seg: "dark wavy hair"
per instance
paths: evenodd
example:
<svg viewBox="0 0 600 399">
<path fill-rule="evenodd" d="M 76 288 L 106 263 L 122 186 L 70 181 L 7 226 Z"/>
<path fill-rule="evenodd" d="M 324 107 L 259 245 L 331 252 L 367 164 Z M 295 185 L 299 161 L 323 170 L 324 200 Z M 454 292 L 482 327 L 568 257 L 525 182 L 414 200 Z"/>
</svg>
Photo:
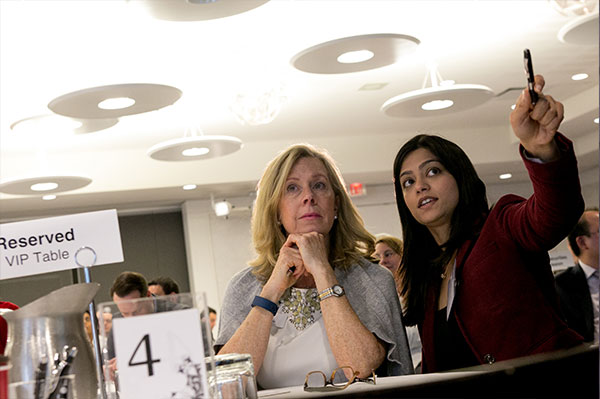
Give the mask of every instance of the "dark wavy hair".
<svg viewBox="0 0 600 399">
<path fill-rule="evenodd" d="M 404 298 L 404 320 L 406 325 L 414 325 L 423 321 L 425 300 L 429 284 L 438 280 L 443 268 L 451 259 L 455 251 L 468 239 L 478 233 L 479 228 L 489 212 L 485 185 L 478 176 L 469 158 L 459 146 L 439 136 L 421 134 L 416 136 L 403 145 L 395 158 L 393 171 L 396 202 L 402 226 L 404 245 L 399 274 L 401 281 L 400 295 Z M 419 148 L 424 148 L 430 151 L 456 180 L 459 193 L 459 200 L 452 216 L 450 236 L 446 243 L 438 245 L 426 226 L 419 223 L 413 216 L 404 201 L 401 183 L 399 179 L 402 165 L 408 155 Z"/>
<path fill-rule="evenodd" d="M 165 294 L 168 295 L 172 293 L 179 294 L 180 291 L 178 283 L 173 279 L 165 276 L 161 276 L 154 279 L 148 283 L 148 286 L 157 285 L 161 286 Z"/>
<path fill-rule="evenodd" d="M 146 297 L 148 290 L 148 285 L 146 280 L 142 274 L 135 272 L 126 271 L 119 274 L 114 281 L 111 287 L 110 292 L 110 296 L 112 299 L 114 294 L 117 294 L 117 296 L 122 297 L 126 296 L 135 291 L 140 292 L 140 297 Z"/>
</svg>

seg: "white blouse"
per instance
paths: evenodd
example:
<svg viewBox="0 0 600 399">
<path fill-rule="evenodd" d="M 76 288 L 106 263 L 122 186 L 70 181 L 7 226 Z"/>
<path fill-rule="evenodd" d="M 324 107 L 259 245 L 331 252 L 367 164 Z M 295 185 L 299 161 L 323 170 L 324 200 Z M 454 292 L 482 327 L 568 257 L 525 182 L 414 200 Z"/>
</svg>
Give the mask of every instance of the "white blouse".
<svg viewBox="0 0 600 399">
<path fill-rule="evenodd" d="M 320 370 L 329 378 L 334 369 L 338 367 L 330 346 L 326 332 L 316 289 L 301 289 L 292 287 L 290 293 L 280 300 L 280 307 L 272 323 L 268 345 L 262 366 L 257 376 L 257 382 L 264 389 L 303 385 L 306 375 L 310 371 Z"/>
</svg>

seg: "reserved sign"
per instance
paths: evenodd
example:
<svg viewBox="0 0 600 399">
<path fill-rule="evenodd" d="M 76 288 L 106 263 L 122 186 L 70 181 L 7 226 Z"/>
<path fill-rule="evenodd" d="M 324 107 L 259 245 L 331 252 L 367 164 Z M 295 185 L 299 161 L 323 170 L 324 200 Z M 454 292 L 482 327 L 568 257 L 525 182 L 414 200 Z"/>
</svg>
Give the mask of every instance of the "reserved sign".
<svg viewBox="0 0 600 399">
<path fill-rule="evenodd" d="M 91 248 L 96 254 L 95 265 L 123 262 L 123 257 L 121 240 L 116 209 L 100 211 L 11 223 L 0 224 L 0 280 L 76 268 L 80 267 L 76 262 L 75 255 L 80 248 L 85 247 Z M 85 250 L 85 257 L 78 259 L 80 264 L 84 266 L 91 266 L 89 250 Z"/>
</svg>

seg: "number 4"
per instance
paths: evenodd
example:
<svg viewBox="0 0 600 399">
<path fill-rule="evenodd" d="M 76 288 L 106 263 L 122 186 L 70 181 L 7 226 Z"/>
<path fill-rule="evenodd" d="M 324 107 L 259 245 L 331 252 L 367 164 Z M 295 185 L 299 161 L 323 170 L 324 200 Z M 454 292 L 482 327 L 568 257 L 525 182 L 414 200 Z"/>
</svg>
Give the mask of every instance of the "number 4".
<svg viewBox="0 0 600 399">
<path fill-rule="evenodd" d="M 138 344 L 129 360 L 129 366 L 147 365 L 148 369 L 148 375 L 153 377 L 154 372 L 153 367 L 153 363 L 160 362 L 160 359 L 153 359 L 151 354 L 150 339 L 149 334 L 145 334 Z M 143 342 L 145 343 L 146 357 L 146 361 L 134 362 L 134 358 L 139 349 Z"/>
</svg>

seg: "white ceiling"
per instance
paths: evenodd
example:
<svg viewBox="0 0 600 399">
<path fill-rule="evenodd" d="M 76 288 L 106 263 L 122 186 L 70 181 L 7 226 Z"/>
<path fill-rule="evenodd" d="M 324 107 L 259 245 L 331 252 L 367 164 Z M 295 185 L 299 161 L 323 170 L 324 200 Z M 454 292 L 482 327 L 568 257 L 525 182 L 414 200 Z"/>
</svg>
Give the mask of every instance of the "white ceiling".
<svg viewBox="0 0 600 399">
<path fill-rule="evenodd" d="M 273 0 L 239 14 L 212 20 L 186 22 L 160 20 L 149 14 L 148 0 L 44 1 L 0 1 L 0 183 L 14 178 L 59 174 L 88 176 L 93 182 L 84 188 L 60 194 L 54 201 L 42 201 L 40 196 L 19 196 L 0 193 L 0 220 L 4 220 L 115 207 L 120 210 L 177 205 L 188 199 L 243 196 L 252 191 L 267 162 L 288 145 L 304 141 L 330 150 L 348 182 L 361 180 L 365 185 L 390 183 L 393 158 L 402 144 L 417 132 L 436 133 L 453 140 L 466 150 L 487 184 L 500 184 L 499 173 L 513 172 L 512 182 L 526 179 L 508 123 L 510 109 L 525 84 L 522 56 L 524 47 L 531 49 L 535 72 L 545 75 L 547 92 L 564 103 L 566 116 L 561 130 L 574 140 L 582 172 L 598 170 L 598 125 L 592 121 L 598 114 L 598 45 L 565 44 L 556 37 L 560 29 L 576 17 L 559 14 L 548 1 L 477 1 Z M 124 83 L 153 83 L 173 86 L 184 92 L 180 100 L 161 110 L 123 117 L 114 126 L 93 133 L 74 134 L 63 131 L 15 132 L 10 127 L 17 120 L 51 112 L 46 105 L 55 98 L 80 89 Z M 391 65 L 362 72 L 320 75 L 295 70 L 289 60 L 300 51 L 320 43 L 349 36 L 383 33 L 411 35 L 421 40 L 416 52 Z M 436 63 L 443 78 L 457 82 L 486 85 L 496 96 L 474 109 L 445 116 L 405 119 L 388 117 L 379 109 L 388 98 L 422 87 L 430 60 Z M 183 137 L 185 129 L 195 125 L 208 135 L 232 135 L 244 141 L 242 150 L 220 158 L 183 162 L 156 161 L 145 154 L 149 148 L 162 141 Z M 268 125 L 249 126 L 240 124 L 229 109 L 234 95 L 252 86 L 272 83 L 283 84 L 287 100 L 277 118 Z M 386 83 L 381 90 L 360 90 L 365 84 Z M 574 73 L 589 73 L 589 78 L 578 82 L 570 79 Z M 165 0 L 174 4 L 197 8 L 183 0 Z M 198 189 L 184 192 L 181 185 L 195 183 Z M 219 0 L 234 5 L 248 0 Z"/>
</svg>

